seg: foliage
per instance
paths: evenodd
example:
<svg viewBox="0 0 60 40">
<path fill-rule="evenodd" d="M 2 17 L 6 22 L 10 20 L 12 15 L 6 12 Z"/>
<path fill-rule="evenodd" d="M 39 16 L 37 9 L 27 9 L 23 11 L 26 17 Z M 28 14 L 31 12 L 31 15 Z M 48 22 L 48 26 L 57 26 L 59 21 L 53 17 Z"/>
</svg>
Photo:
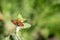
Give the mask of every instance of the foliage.
<svg viewBox="0 0 60 40">
<path fill-rule="evenodd" d="M 9 19 L 7 18 L 12 19 L 13 19 L 17 17 L 17 13 L 18 15 L 20 13 L 23 17 L 27 19 L 29 23 L 30 22 L 31 23 L 31 27 L 29 28 L 21 29 L 20 32 L 22 35 L 26 35 L 24 36 L 25 40 L 32 40 L 32 38 L 31 33 L 34 32 L 36 32 L 34 34 L 38 32 L 41 28 L 46 29 L 46 34 L 44 34 L 45 36 L 49 34 L 50 33 L 52 33 L 56 35 L 60 35 L 60 0 L 1 0 L 1 3 L 0 1 L 3 11 L 3 13 L 6 19 Z M 27 26 L 30 24 L 26 24 Z M 47 32 L 47 30 L 48 30 L 48 31 Z M 45 32 L 44 31 L 44 33 L 45 33 Z"/>
</svg>

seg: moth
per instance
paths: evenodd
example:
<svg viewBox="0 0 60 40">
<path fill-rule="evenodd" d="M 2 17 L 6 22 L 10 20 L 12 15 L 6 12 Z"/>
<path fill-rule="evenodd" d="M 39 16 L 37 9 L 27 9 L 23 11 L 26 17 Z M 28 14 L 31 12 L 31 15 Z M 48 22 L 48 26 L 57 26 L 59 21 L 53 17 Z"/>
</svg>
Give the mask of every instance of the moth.
<svg viewBox="0 0 60 40">
<path fill-rule="evenodd" d="M 20 27 L 20 26 L 24 26 L 24 25 L 20 20 L 14 19 L 10 21 L 12 22 L 12 23 Z"/>
</svg>

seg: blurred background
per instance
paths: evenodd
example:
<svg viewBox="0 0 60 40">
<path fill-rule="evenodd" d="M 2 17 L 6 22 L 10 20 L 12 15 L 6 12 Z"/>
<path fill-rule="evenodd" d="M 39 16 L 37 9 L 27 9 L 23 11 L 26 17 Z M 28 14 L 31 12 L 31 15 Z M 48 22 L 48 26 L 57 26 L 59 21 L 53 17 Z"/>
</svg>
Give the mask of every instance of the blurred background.
<svg viewBox="0 0 60 40">
<path fill-rule="evenodd" d="M 21 29 L 19 33 L 21 33 L 18 35 L 21 35 L 22 39 L 23 40 L 60 40 L 60 0 L 0 0 L 0 11 L 2 12 L 6 19 L 9 19 L 7 18 L 12 19 L 16 18 L 17 14 L 19 13 L 24 17 L 22 18 L 26 18 L 28 23 L 32 24 L 31 25 L 31 26 L 32 27 L 28 28 Z"/>
</svg>

